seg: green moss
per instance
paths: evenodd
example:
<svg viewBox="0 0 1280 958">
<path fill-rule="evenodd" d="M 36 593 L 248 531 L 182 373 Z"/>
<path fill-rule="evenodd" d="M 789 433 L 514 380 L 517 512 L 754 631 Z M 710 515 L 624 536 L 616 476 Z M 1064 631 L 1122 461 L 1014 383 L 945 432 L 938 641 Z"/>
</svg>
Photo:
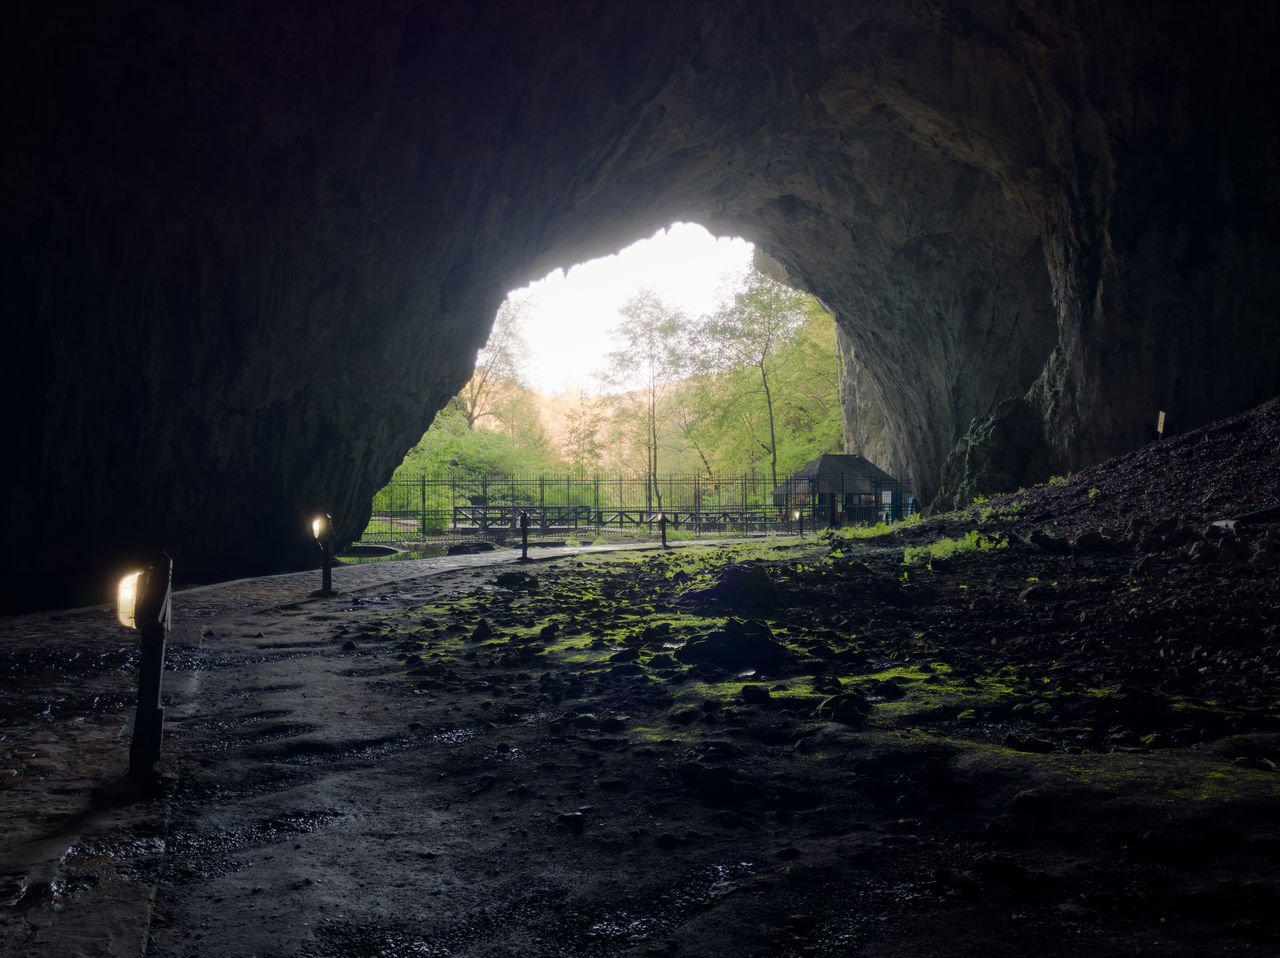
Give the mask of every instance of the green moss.
<svg viewBox="0 0 1280 958">
<path fill-rule="evenodd" d="M 905 548 L 902 563 L 909 565 L 922 560 L 945 559 L 960 553 L 973 552 L 982 552 L 1008 546 L 1008 538 L 989 536 L 975 529 L 958 538 L 941 540 L 922 546 Z"/>
</svg>

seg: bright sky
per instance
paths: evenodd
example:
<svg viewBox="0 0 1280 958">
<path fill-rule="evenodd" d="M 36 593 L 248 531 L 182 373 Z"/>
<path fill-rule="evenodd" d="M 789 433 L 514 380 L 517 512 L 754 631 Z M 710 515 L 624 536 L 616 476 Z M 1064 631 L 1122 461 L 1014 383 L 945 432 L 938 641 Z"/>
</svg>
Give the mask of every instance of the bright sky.
<svg viewBox="0 0 1280 958">
<path fill-rule="evenodd" d="M 521 330 L 530 354 L 524 369 L 528 385 L 544 392 L 598 391 L 594 373 L 603 365 L 603 355 L 619 346 L 612 334 L 622 319 L 617 310 L 643 287 L 651 288 L 669 305 L 683 309 L 692 317 L 711 312 L 749 269 L 754 246 L 742 238 L 715 238 L 699 224 L 678 223 L 613 255 L 579 264 L 566 271 L 558 270 L 520 290 L 511 291 L 510 298 L 525 306 Z"/>
</svg>

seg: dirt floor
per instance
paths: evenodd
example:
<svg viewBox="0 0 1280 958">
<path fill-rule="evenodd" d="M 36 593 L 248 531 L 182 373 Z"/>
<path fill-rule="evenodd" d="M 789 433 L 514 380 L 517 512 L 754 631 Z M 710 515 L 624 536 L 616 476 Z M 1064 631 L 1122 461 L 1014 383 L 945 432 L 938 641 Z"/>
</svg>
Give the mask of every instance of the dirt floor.
<svg viewBox="0 0 1280 958">
<path fill-rule="evenodd" d="M 112 783 L 126 763 L 135 650 L 102 609 L 11 620 L 0 631 L 0 811 L 8 820 L 0 850 L 0 954 L 198 956 L 768 956 L 1277 955 L 1280 939 L 1280 401 L 1236 419 L 1159 443 L 1048 485 L 875 536 L 833 535 L 518 560 L 514 554 L 335 570 L 336 598 L 308 598 L 306 577 L 280 577 L 177 593 L 166 678 L 167 733 L 158 793 L 136 797 Z"/>
</svg>

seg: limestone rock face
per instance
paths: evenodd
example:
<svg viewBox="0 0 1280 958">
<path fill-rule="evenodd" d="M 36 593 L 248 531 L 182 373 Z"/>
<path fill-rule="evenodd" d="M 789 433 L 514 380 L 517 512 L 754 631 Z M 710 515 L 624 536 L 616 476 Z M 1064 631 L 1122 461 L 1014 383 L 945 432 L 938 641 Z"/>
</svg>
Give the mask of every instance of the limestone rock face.
<svg viewBox="0 0 1280 958">
<path fill-rule="evenodd" d="M 1050 474 L 1053 458 L 1045 438 L 1039 410 L 1026 397 L 1013 397 L 999 404 L 990 414 L 974 421 L 966 435 L 959 440 L 943 466 L 940 478 L 940 491 L 931 505 L 935 511 L 945 511 L 966 505 L 979 496 L 1010 492 L 1041 482 Z"/>
<path fill-rule="evenodd" d="M 358 535 L 374 492 L 465 376 L 505 291 L 553 268 L 610 252 L 679 218 L 748 238 L 835 313 L 846 345 L 849 438 L 930 500 L 957 439 L 1009 398 L 1023 404 L 1022 429 L 1039 432 L 1047 469 L 1064 472 L 1144 442 L 1161 408 L 1177 431 L 1277 394 L 1278 134 L 1266 105 L 1277 86 L 1275 5 L 986 0 L 912 3 L 743 0 L 678 4 L 409 0 L 372 12 L 361 5 L 231 1 L 199 11 L 180 5 L 76 11 L 34 4 L 8 30 L 3 68 L 11 134 L 4 164 L 5 381 L 11 403 L 5 606 L 98 599 L 115 566 L 131 554 L 168 549 L 181 579 L 265 572 L 317 561 L 306 514 L 331 511 L 341 539 Z"/>
</svg>

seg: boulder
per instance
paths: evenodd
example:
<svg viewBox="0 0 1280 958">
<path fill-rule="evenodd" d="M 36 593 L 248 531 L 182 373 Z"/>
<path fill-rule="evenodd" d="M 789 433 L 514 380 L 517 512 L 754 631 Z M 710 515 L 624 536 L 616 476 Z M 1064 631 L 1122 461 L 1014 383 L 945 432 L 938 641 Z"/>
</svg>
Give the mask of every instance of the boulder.
<svg viewBox="0 0 1280 958">
<path fill-rule="evenodd" d="M 768 625 L 756 620 L 729 619 L 721 629 L 691 639 L 674 653 L 676 659 L 688 665 L 707 666 L 737 671 L 749 668 L 762 671 L 774 671 L 790 659 L 790 652 L 775 640 Z"/>
</svg>

